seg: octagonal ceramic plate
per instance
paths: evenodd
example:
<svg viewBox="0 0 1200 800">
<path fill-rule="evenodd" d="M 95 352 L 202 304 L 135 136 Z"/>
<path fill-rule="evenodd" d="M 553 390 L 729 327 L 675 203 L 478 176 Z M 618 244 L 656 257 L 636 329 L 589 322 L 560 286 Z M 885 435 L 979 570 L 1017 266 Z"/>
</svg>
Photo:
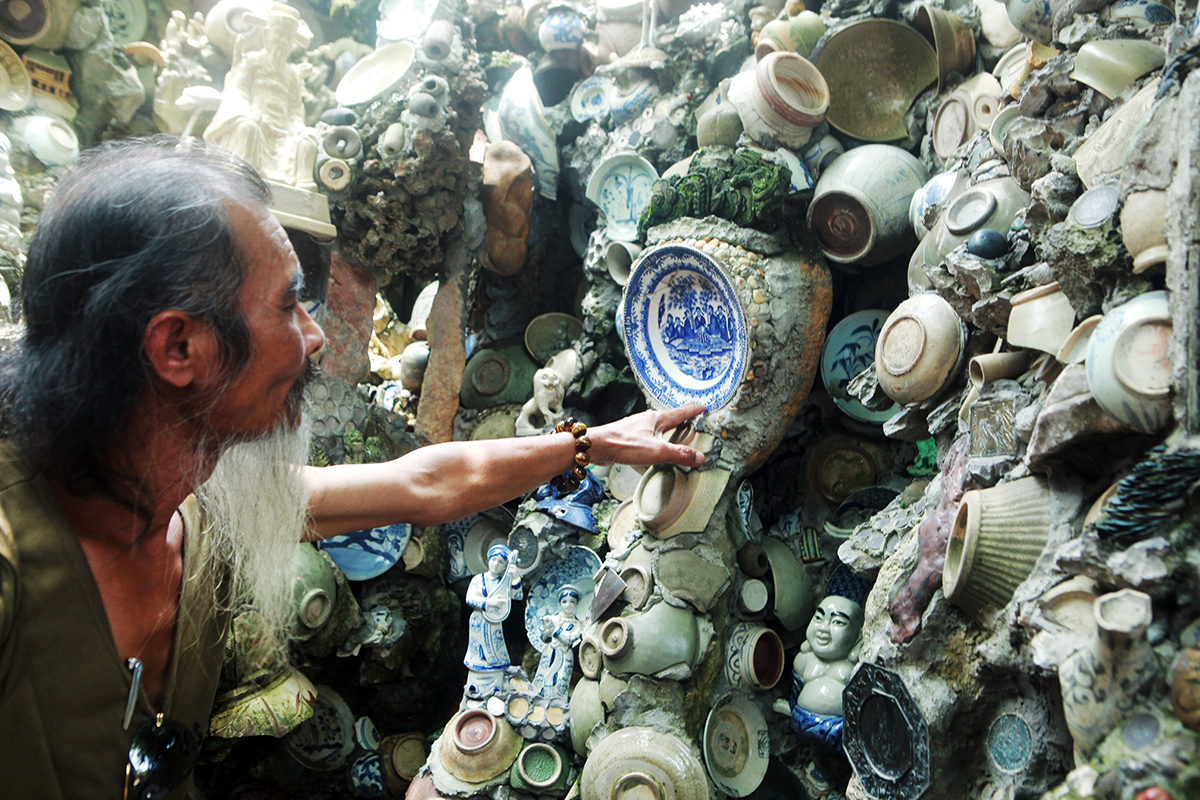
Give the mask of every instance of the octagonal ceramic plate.
<svg viewBox="0 0 1200 800">
<path fill-rule="evenodd" d="M 545 567 L 531 588 L 526 598 L 525 615 L 525 628 L 529 643 L 542 652 L 550 645 L 542 641 L 542 617 L 559 611 L 558 591 L 562 586 L 569 583 L 579 588 L 582 594 L 576 613 L 584 629 L 590 621 L 590 610 L 595 587 L 594 576 L 600 570 L 602 562 L 597 554 L 589 548 L 582 546 L 572 546 L 568 549 L 566 557 Z"/>
<path fill-rule="evenodd" d="M 770 745 L 768 728 L 761 710 L 751 698 L 739 693 L 731 693 L 719 699 L 707 718 L 703 737 L 704 757 L 709 775 L 720 790 L 732 797 L 745 797 L 757 789 L 765 776 L 769 760 Z"/>
<path fill-rule="evenodd" d="M 669 244 L 646 250 L 631 273 L 622 301 L 622 328 L 629 359 L 639 385 L 657 406 L 670 408 L 697 401 L 714 410 L 726 404 L 733 396 L 746 371 L 749 350 L 745 316 L 727 272 L 715 259 L 687 245 Z"/>
</svg>

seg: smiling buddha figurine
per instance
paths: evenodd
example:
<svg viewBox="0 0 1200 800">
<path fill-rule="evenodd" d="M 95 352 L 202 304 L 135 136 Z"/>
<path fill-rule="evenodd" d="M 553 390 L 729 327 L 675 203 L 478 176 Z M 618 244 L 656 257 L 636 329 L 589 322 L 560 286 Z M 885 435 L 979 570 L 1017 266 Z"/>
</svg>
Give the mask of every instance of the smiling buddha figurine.
<svg viewBox="0 0 1200 800">
<path fill-rule="evenodd" d="M 793 690 L 789 700 L 777 699 L 773 706 L 774 710 L 790 716 L 793 730 L 802 735 L 833 748 L 840 748 L 843 724 L 842 694 L 857 663 L 862 643 L 863 607 L 869 585 L 842 564 L 834 572 L 830 578 L 824 598 L 815 611 L 806 631 L 806 638 L 793 662 Z"/>
</svg>

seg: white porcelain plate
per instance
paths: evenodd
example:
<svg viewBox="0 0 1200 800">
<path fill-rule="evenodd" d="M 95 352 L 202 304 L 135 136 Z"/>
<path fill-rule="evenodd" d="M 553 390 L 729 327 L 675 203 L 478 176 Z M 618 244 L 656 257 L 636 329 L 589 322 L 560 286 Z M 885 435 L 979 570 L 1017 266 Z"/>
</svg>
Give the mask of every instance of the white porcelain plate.
<svg viewBox="0 0 1200 800">
<path fill-rule="evenodd" d="M 528 640 L 540 652 L 550 645 L 542 641 L 542 617 L 559 611 L 558 592 L 562 586 L 569 583 L 579 588 L 582 595 L 576 613 L 584 628 L 590 620 L 590 609 L 595 586 L 594 577 L 601 567 L 601 560 L 595 552 L 585 546 L 572 546 L 568 549 L 566 557 L 545 567 L 526 596 L 525 617 L 525 627 Z"/>
<path fill-rule="evenodd" d="M 636 154 L 620 154 L 609 158 L 600 163 L 589 180 L 586 195 L 604 214 L 606 231 L 611 238 L 623 241 L 635 241 L 637 237 L 638 219 L 650 200 L 652 186 L 659 176 L 652 164 Z"/>
<path fill-rule="evenodd" d="M 577 83 L 571 94 L 570 105 L 572 115 L 578 122 L 586 122 L 591 119 L 603 116 L 609 112 L 609 98 L 613 85 L 610 79 L 602 75 L 593 75 Z"/>
<path fill-rule="evenodd" d="M 368 102 L 380 96 L 403 78 L 411 66 L 414 56 L 414 49 L 411 43 L 402 41 L 385 46 L 362 58 L 345 74 L 337 86 L 335 94 L 337 102 L 343 106 L 352 106 Z"/>
<path fill-rule="evenodd" d="M 874 365 L 877 338 L 889 312 L 879 309 L 866 309 L 849 315 L 836 324 L 827 336 L 822 352 L 821 367 L 822 381 L 838 408 L 851 417 L 864 422 L 883 423 L 899 410 L 895 404 L 879 412 L 869 410 L 848 394 L 847 387 L 850 381 L 863 370 Z"/>
<path fill-rule="evenodd" d="M 770 754 L 769 732 L 761 710 L 751 698 L 739 693 L 730 693 L 719 699 L 707 718 L 703 737 L 704 757 L 709 775 L 720 790 L 732 797 L 745 797 L 757 789 L 765 776 Z"/>
<path fill-rule="evenodd" d="M 712 411 L 726 404 L 733 396 L 747 369 L 748 341 L 745 316 L 728 275 L 715 259 L 689 246 L 671 244 L 645 251 L 631 273 L 622 301 L 622 325 L 629 358 L 640 387 L 661 407 L 673 408 L 688 402 L 701 402 Z"/>
<path fill-rule="evenodd" d="M 374 528 L 328 538 L 317 543 L 318 548 L 328 553 L 349 580 L 359 581 L 374 578 L 386 572 L 400 559 L 411 537 L 412 529 L 409 524 L 396 524 L 389 526 Z"/>
</svg>

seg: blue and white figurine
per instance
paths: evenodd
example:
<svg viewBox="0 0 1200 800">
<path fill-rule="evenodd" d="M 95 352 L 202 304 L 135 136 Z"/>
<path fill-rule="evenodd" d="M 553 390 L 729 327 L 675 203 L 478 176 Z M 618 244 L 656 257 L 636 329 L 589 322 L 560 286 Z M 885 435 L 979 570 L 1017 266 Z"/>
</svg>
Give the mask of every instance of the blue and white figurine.
<svg viewBox="0 0 1200 800">
<path fill-rule="evenodd" d="M 552 699 L 567 700 L 569 692 L 571 677 L 574 665 L 574 648 L 581 642 L 583 631 L 583 622 L 576 617 L 576 611 L 582 595 L 580 589 L 570 583 L 560 587 L 558 595 L 559 613 L 543 615 L 541 640 L 545 645 L 532 684 L 533 691 L 540 696 Z"/>
<path fill-rule="evenodd" d="M 488 570 L 471 578 L 466 595 L 466 603 L 474 609 L 469 617 L 469 640 L 464 662 L 469 671 L 466 694 L 471 697 L 483 697 L 503 689 L 505 671 L 511 664 L 502 626 L 511 611 L 512 601 L 522 597 L 521 579 L 515 565 L 510 563 L 510 551 L 504 544 L 494 544 L 488 551 Z"/>
</svg>

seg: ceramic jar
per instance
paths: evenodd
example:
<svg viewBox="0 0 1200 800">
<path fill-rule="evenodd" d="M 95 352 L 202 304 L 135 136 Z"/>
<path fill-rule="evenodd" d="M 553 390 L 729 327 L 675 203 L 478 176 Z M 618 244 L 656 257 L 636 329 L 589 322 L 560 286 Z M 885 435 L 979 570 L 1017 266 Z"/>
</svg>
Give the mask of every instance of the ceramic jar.
<svg viewBox="0 0 1200 800">
<path fill-rule="evenodd" d="M 805 10 L 789 18 L 773 20 L 764 25 L 759 33 L 755 48 L 755 57 L 760 61 L 773 51 L 790 51 L 807 58 L 826 30 L 826 25 L 818 14 L 810 10 Z"/>
<path fill-rule="evenodd" d="M 1010 22 L 1021 34 L 1044 45 L 1051 45 L 1053 38 L 1052 22 L 1057 12 L 1067 4 L 1067 0 L 1004 0 Z"/>
<path fill-rule="evenodd" d="M 1062 691 L 1063 709 L 1078 757 L 1086 760 L 1105 737 L 1133 711 L 1140 695 L 1158 674 L 1157 660 L 1145 634 L 1152 620 L 1151 598 L 1146 594 L 1130 588 L 1100 596 L 1093 604 L 1095 635 L 1091 643 L 1070 656 L 1059 666 L 1058 675 Z"/>
<path fill-rule="evenodd" d="M 1121 233 L 1124 244 L 1133 257 L 1133 273 L 1140 273 L 1157 264 L 1165 263 L 1169 252 L 1165 229 L 1165 222 L 1167 213 L 1166 192 L 1162 190 L 1146 190 L 1131 193 L 1126 197 L 1120 213 Z"/>
<path fill-rule="evenodd" d="M 778 683 L 784 668 L 784 650 L 782 641 L 778 634 L 769 628 L 745 623 L 738 623 L 730 627 L 726 647 L 724 666 L 725 677 L 734 688 L 742 688 L 757 692 L 769 690 Z"/>
<path fill-rule="evenodd" d="M 1050 525 L 1050 494 L 1046 482 L 1041 477 L 1028 477 L 983 490 L 971 490 L 963 494 L 948 542 L 943 578 L 943 589 L 947 599 L 972 613 L 979 614 L 1005 607 L 1015 590 L 1029 575 L 1047 543 Z"/>
<path fill-rule="evenodd" d="M 912 197 L 929 179 L 928 172 L 918 159 L 903 149 L 886 144 L 868 144 L 849 150 L 829 164 L 817 182 L 807 216 L 808 224 L 816 234 L 826 256 L 834 262 L 872 265 L 906 253 L 915 242 L 908 215 Z"/>
<path fill-rule="evenodd" d="M 1172 321 L 1165 291 L 1147 292 L 1109 311 L 1097 325 L 1089 340 L 1087 355 L 1087 378 L 1089 387 L 1098 404 L 1121 423 L 1139 432 L 1152 433 L 1165 428 L 1171 419 L 1170 395 L 1172 374 L 1169 348 L 1172 331 Z"/>
<path fill-rule="evenodd" d="M 965 325 L 947 301 L 935 292 L 916 295 L 901 303 L 889 316 L 879 334 L 875 357 L 876 372 L 880 387 L 892 399 L 903 405 L 917 404 L 934 398 L 948 385 L 960 367 L 966 342 Z"/>
<path fill-rule="evenodd" d="M 830 91 L 825 79 L 812 63 L 791 51 L 776 51 L 766 55 L 752 72 L 739 73 L 730 84 L 729 98 L 737 109 L 746 133 L 757 142 L 769 148 L 782 147 L 796 149 L 808 141 L 814 128 L 824 119 L 829 107 Z"/>
<path fill-rule="evenodd" d="M 582 43 L 588 27 L 582 16 L 569 6 L 559 5 L 550 8 L 538 29 L 538 38 L 544 50 L 551 52 L 558 50 L 577 50 Z"/>
<path fill-rule="evenodd" d="M 949 252 L 965 242 L 975 232 L 982 229 L 995 230 L 1006 236 L 1014 220 L 1021 211 L 1029 205 L 1030 197 L 1012 177 L 1001 177 L 980 182 L 962 191 L 950 202 L 945 211 L 934 224 L 924 242 L 924 263 L 929 266 L 938 266 Z"/>
<path fill-rule="evenodd" d="M 539 193 L 551 200 L 556 199 L 560 167 L 556 139 L 543 114 L 542 104 L 529 67 L 522 67 L 510 78 L 501 95 L 499 110 L 500 125 L 504 138 L 520 147 L 532 161 Z"/>
<path fill-rule="evenodd" d="M 311 638 L 326 624 L 332 614 L 337 593 L 337 583 L 330 562 L 310 544 L 303 543 L 297 546 L 296 565 L 296 583 L 294 592 L 297 620 L 294 631 L 302 639 Z"/>
<path fill-rule="evenodd" d="M 607 736 L 599 742 L 586 761 L 580 780 L 581 800 L 665 800 L 671 798 L 692 800 L 709 797 L 708 778 L 703 766 L 693 753 L 691 745 L 675 735 L 651 728 L 634 726 L 623 728 Z"/>
</svg>

